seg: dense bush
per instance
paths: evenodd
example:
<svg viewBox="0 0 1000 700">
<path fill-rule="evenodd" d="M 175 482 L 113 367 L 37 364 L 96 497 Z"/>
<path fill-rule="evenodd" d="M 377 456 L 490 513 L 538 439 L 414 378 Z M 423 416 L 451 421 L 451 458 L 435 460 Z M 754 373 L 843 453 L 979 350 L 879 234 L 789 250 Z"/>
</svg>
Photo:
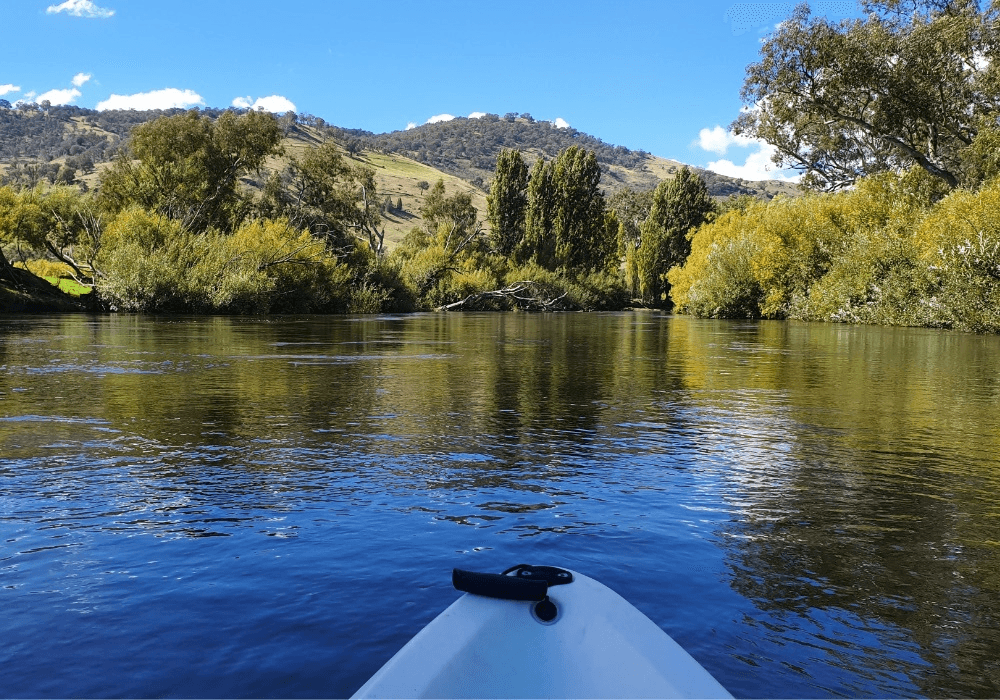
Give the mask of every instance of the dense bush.
<svg viewBox="0 0 1000 700">
<path fill-rule="evenodd" d="M 996 179 L 976 193 L 960 190 L 949 195 L 924 219 L 916 233 L 921 259 L 933 281 L 937 295 L 932 301 L 944 319 L 956 327 L 977 332 L 1000 332 L 1000 179 Z"/>
<path fill-rule="evenodd" d="M 671 295 L 678 309 L 703 317 L 760 317 L 902 325 L 946 326 L 978 331 L 998 331 L 1000 319 L 1000 181 L 973 192 L 958 189 L 941 200 L 941 188 L 919 170 L 902 175 L 882 174 L 864 179 L 852 191 L 753 204 L 731 210 L 712 223 L 702 226 L 692 237 L 692 252 L 684 265 L 670 270 Z"/>
<path fill-rule="evenodd" d="M 197 235 L 183 230 L 176 221 L 135 208 L 122 212 L 109 224 L 102 240 L 102 248 L 95 261 L 104 276 L 99 279 L 97 289 L 114 309 L 125 311 L 160 312 L 183 311 L 256 314 L 290 312 L 347 311 L 350 307 L 350 267 L 328 254 L 321 242 L 281 221 L 257 220 L 245 225 L 229 236 L 213 231 Z"/>
</svg>

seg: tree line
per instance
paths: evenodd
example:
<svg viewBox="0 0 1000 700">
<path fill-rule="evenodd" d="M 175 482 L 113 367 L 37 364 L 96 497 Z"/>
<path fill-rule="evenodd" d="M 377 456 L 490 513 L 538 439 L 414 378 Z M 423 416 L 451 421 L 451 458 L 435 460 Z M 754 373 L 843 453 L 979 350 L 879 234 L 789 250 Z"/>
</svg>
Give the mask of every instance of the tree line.
<svg viewBox="0 0 1000 700">
<path fill-rule="evenodd" d="M 743 196 L 715 202 L 699 174 L 684 169 L 651 191 L 603 192 L 597 153 L 574 145 L 528 166 L 520 150 L 501 149 L 494 163 L 484 219 L 467 193 L 448 193 L 443 182 L 427 187 L 419 225 L 390 253 L 384 243 L 373 172 L 330 141 L 312 149 L 279 171 L 267 173 L 264 163 L 279 151 L 283 125 L 270 114 L 223 112 L 214 120 L 195 112 L 167 116 L 134 128 L 127 148 L 103 176 L 96 195 L 45 187 L 0 189 L 0 242 L 25 265 L 42 254 L 67 266 L 112 308 L 140 311 L 269 312 L 365 312 L 447 308 L 486 309 L 617 309 L 636 304 L 714 317 L 761 317 L 949 327 L 1000 332 L 1000 5 L 982 8 L 972 0 L 865 1 L 866 17 L 834 24 L 801 6 L 763 43 L 760 61 L 748 68 L 743 94 L 749 105 L 731 128 L 775 145 L 777 164 L 801 170 L 810 195 L 762 202 Z M 11 264 L 0 248 L 0 274 L 10 276 Z"/>
<path fill-rule="evenodd" d="M 884 0 L 860 3 L 867 16 L 837 23 L 811 15 L 807 5 L 801 5 L 761 47 L 761 60 L 748 68 L 742 94 L 749 108 L 732 124 L 735 132 L 765 140 L 776 147 L 775 162 L 801 171 L 809 196 L 766 203 L 746 201 L 722 217 L 691 232 L 692 254 L 667 275 L 676 308 L 705 317 L 762 317 L 959 328 L 972 331 L 1000 332 L 1000 3 L 983 6 L 973 0 Z"/>
<path fill-rule="evenodd" d="M 447 193 L 443 180 L 427 187 L 420 222 L 390 254 L 385 244 L 380 213 L 385 204 L 376 187 L 373 170 L 330 141 L 313 147 L 275 171 L 265 166 L 280 150 L 284 129 L 278 118 L 261 112 L 223 112 L 214 120 L 194 109 L 138 125 L 92 193 L 65 186 L 0 187 L 0 276 L 14 282 L 13 265 L 52 272 L 54 264 L 91 289 L 107 308 L 125 311 L 232 313 L 403 311 L 447 307 L 477 308 L 618 309 L 631 304 L 636 294 L 653 304 L 668 304 L 664 284 L 667 269 L 685 253 L 684 227 L 715 210 L 702 181 L 687 170 L 652 194 L 638 235 L 627 203 L 642 197 L 617 195 L 625 221 L 600 189 L 601 170 L 594 152 L 571 146 L 550 161 L 540 157 L 529 170 L 520 151 L 505 150 L 498 156 L 485 218 L 476 209 L 468 192 Z M 677 214 L 678 207 L 700 211 L 690 216 Z M 636 234 L 649 243 L 636 246 Z"/>
</svg>

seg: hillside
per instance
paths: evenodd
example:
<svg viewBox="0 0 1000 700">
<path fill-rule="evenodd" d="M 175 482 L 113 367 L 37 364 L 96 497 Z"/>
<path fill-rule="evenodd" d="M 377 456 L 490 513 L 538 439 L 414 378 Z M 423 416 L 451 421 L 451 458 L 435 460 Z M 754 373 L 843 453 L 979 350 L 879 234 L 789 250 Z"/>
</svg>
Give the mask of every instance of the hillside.
<svg viewBox="0 0 1000 700">
<path fill-rule="evenodd" d="M 332 139 L 342 148 L 346 156 L 375 169 L 380 199 L 392 201 L 393 207 L 384 209 L 383 221 L 389 246 L 401 239 L 420 219 L 420 209 L 427 186 L 443 178 L 448 192 L 469 191 L 483 218 L 486 210 L 486 195 L 497 155 L 503 148 L 520 149 L 530 163 L 541 157 L 552 159 L 569 146 L 578 146 L 595 152 L 602 169 L 602 182 L 608 194 L 626 187 L 640 190 L 653 189 L 661 180 L 671 178 L 684 164 L 619 146 L 613 146 L 583 132 L 533 120 L 529 115 L 487 115 L 479 119 L 462 118 L 384 134 L 338 128 L 315 116 L 287 114 L 278 118 L 285 131 L 285 155 L 268 163 L 269 169 L 279 169 L 307 148 Z M 13 109 L 0 108 L 0 178 L 31 185 L 42 181 L 76 183 L 87 189 L 97 186 L 101 169 L 112 159 L 134 126 L 159 117 L 183 112 L 178 110 L 100 112 L 72 106 L 57 106 L 44 110 L 28 107 Z M 774 181 L 748 182 L 697 169 L 713 196 L 720 198 L 741 194 L 769 199 L 779 193 L 796 194 L 796 187 Z M 225 110 L 206 109 L 201 112 L 215 118 Z"/>
<path fill-rule="evenodd" d="M 594 151 L 602 168 L 602 183 L 610 193 L 627 186 L 636 189 L 652 189 L 662 180 L 670 177 L 682 167 L 683 163 L 609 144 L 595 137 L 571 128 L 558 128 L 549 122 L 535 121 L 528 115 L 486 116 L 476 119 L 460 118 L 384 134 L 328 127 L 327 132 L 339 142 L 367 150 L 400 154 L 444 171 L 482 188 L 487 188 L 499 152 L 504 148 L 521 150 L 530 164 L 541 155 L 550 160 L 565 148 L 576 146 Z M 794 194 L 798 191 L 795 186 L 775 181 L 750 181 L 724 176 L 698 168 L 693 168 L 705 181 L 714 197 L 744 194 L 769 199 L 779 193 Z"/>
</svg>

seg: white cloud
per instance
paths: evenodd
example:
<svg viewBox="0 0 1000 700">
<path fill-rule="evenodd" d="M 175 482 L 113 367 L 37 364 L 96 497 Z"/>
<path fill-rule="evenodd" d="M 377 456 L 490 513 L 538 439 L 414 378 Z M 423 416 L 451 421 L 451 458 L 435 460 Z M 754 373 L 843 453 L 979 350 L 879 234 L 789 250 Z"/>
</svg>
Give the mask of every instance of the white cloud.
<svg viewBox="0 0 1000 700">
<path fill-rule="evenodd" d="M 727 176 L 749 180 L 765 180 L 769 179 L 795 182 L 799 181 L 799 176 L 789 176 L 785 171 L 777 170 L 771 158 L 777 149 L 763 141 L 736 134 L 717 125 L 711 129 L 700 129 L 698 140 L 692 144 L 704 150 L 722 155 L 726 153 L 731 146 L 746 149 L 756 149 L 747 154 L 744 164 L 738 165 L 728 158 L 710 162 L 707 166 L 709 170 Z"/>
<path fill-rule="evenodd" d="M 62 4 L 49 6 L 46 13 L 53 14 L 64 12 L 76 17 L 99 18 L 109 18 L 115 14 L 114 10 L 98 7 L 90 0 L 66 0 Z"/>
<path fill-rule="evenodd" d="M 15 92 L 19 92 L 21 88 L 12 84 L 4 84 L 0 86 L 0 96 L 10 93 Z"/>
<path fill-rule="evenodd" d="M 258 98 L 251 103 L 251 97 L 236 97 L 231 103 L 234 107 L 281 114 L 291 111 L 293 112 L 297 111 L 295 104 L 283 96 L 275 95 Z"/>
<path fill-rule="evenodd" d="M 406 130 L 410 130 L 416 128 L 417 126 L 418 125 L 414 122 L 409 122 L 406 127 Z"/>
<path fill-rule="evenodd" d="M 776 149 L 772 146 L 763 142 L 753 142 L 758 150 L 749 154 L 743 165 L 737 165 L 729 160 L 719 160 L 708 163 L 707 169 L 722 175 L 749 180 L 779 180 L 791 182 L 798 182 L 801 177 L 797 175 L 791 176 L 782 171 L 775 168 L 772 157 Z"/>
<path fill-rule="evenodd" d="M 486 116 L 486 112 L 482 112 L 476 111 L 468 115 L 469 120 L 470 119 L 478 119 L 483 117 Z"/>
<path fill-rule="evenodd" d="M 570 127 L 569 123 L 564 120 L 563 118 L 559 117 L 552 122 L 555 127 L 561 129 L 565 129 Z"/>
<path fill-rule="evenodd" d="M 71 104 L 76 98 L 80 97 L 82 93 L 74 87 L 70 89 L 56 89 L 50 90 L 37 96 L 36 101 L 40 104 L 45 101 L 49 101 L 53 106 L 60 105 Z"/>
<path fill-rule="evenodd" d="M 72 84 L 77 87 L 81 87 L 82 86 L 91 79 L 92 75 L 88 73 L 83 73 L 81 72 L 74 76 L 72 80 Z"/>
<path fill-rule="evenodd" d="M 729 147 L 733 145 L 744 147 L 751 145 L 755 141 L 748 137 L 736 134 L 717 125 L 712 129 L 701 129 L 699 133 L 699 137 L 697 145 L 704 150 L 716 153 L 720 155 L 724 155 Z"/>
<path fill-rule="evenodd" d="M 454 115 L 446 114 L 441 114 L 433 116 L 427 120 L 426 124 L 432 124 L 442 122 L 446 122 L 455 119 Z"/>
<path fill-rule="evenodd" d="M 97 111 L 112 110 L 146 110 L 184 108 L 205 104 L 201 96 L 190 90 L 180 90 L 173 87 L 149 92 L 130 95 L 121 95 L 113 94 L 106 100 L 99 102 L 96 107 Z"/>
</svg>

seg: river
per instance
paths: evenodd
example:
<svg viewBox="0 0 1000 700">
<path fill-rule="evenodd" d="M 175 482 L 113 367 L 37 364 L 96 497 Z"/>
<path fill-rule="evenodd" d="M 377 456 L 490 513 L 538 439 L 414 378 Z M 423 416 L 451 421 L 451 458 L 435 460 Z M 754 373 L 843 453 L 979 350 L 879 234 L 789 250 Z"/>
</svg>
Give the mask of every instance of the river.
<svg viewBox="0 0 1000 700">
<path fill-rule="evenodd" d="M 430 315 L 392 317 L 162 318 L 138 316 L 0 316 L 0 697 L 349 697 L 406 640 L 459 596 L 450 586 L 451 567 L 494 572 L 522 562 L 566 566 L 611 586 L 675 638 L 737 697 L 1000 697 L 1000 338 L 932 330 L 778 322 L 715 321 L 643 313 Z"/>
</svg>

